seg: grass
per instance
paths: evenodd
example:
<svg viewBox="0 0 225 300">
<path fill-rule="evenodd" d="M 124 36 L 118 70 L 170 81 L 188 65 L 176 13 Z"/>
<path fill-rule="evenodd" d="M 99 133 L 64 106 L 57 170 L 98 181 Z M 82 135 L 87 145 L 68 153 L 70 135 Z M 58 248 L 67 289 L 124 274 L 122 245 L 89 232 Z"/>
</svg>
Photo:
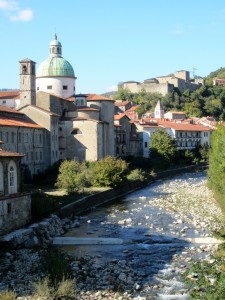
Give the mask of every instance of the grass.
<svg viewBox="0 0 225 300">
<path fill-rule="evenodd" d="M 0 300 L 16 300 L 16 295 L 14 291 L 6 290 L 1 292 L 0 293 Z"/>
<path fill-rule="evenodd" d="M 106 190 L 110 188 L 94 187 L 90 187 L 92 188 L 85 188 L 85 189 L 84 193 L 78 193 L 68 194 L 64 191 L 62 190 L 58 190 L 54 188 L 48 189 L 42 188 L 44 189 L 39 189 L 33 190 L 31 198 L 32 198 L 32 216 L 34 221 L 37 221 L 43 218 L 47 217 L 52 213 L 56 212 L 57 211 L 62 207 L 68 204 L 75 202 L 84 197 L 87 196 L 93 195 Z"/>
</svg>

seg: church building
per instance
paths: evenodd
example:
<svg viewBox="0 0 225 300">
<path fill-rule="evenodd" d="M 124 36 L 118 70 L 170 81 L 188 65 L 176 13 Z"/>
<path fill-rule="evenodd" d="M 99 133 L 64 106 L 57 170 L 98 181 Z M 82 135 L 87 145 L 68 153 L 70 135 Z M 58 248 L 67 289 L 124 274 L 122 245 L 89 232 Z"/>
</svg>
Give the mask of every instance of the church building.
<svg viewBox="0 0 225 300">
<path fill-rule="evenodd" d="M 77 159 L 81 161 L 92 160 L 99 160 L 109 155 L 114 156 L 114 100 L 95 94 L 82 94 L 76 95 L 76 88 L 75 84 L 76 78 L 74 70 L 70 63 L 62 57 L 62 44 L 58 41 L 56 33 L 53 39 L 50 43 L 49 52 L 49 57 L 40 64 L 36 72 L 36 62 L 27 58 L 20 61 L 20 100 L 17 109 L 18 114 L 25 117 L 26 122 L 39 126 L 40 133 L 43 137 L 41 141 L 41 160 L 42 164 L 38 164 L 38 168 L 32 167 L 32 164 L 26 156 L 30 154 L 24 152 L 25 156 L 22 160 L 22 164 L 28 167 L 31 175 L 41 173 L 49 166 L 61 159 Z M 29 140 L 32 148 L 35 139 L 35 135 L 34 138 Z M 15 129 L 15 134 L 14 141 L 18 141 L 17 132 Z M 10 144 L 10 149 L 16 149 Z M 37 145 L 33 148 L 37 149 Z"/>
</svg>

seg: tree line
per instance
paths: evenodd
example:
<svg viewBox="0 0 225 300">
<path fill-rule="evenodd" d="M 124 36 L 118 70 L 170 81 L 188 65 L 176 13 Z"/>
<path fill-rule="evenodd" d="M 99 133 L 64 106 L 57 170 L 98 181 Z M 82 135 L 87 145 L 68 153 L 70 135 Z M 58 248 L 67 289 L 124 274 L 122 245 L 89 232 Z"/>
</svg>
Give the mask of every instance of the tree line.
<svg viewBox="0 0 225 300">
<path fill-rule="evenodd" d="M 127 89 L 119 87 L 117 94 L 112 98 L 115 100 L 127 100 L 135 102 L 137 104 L 141 104 L 140 108 L 137 111 L 140 116 L 147 111 L 154 111 L 155 105 L 159 99 L 165 111 L 181 111 L 185 113 L 187 117 L 203 117 L 210 116 L 214 118 L 218 121 L 225 121 L 225 86 L 212 86 L 212 81 L 209 77 L 208 81 L 206 80 L 207 85 L 201 87 L 195 91 L 191 92 L 187 89 L 182 93 L 178 88 L 174 88 L 173 92 L 163 96 L 161 94 L 153 93 L 149 93 L 143 90 L 138 93 L 132 93 Z"/>
</svg>

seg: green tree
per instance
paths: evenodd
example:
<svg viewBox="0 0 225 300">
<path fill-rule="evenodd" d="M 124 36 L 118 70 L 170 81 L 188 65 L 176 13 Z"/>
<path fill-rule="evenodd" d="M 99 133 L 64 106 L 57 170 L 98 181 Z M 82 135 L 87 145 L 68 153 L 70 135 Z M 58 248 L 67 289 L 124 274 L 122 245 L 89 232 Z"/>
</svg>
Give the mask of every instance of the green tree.
<svg viewBox="0 0 225 300">
<path fill-rule="evenodd" d="M 167 165 L 171 162 L 173 162 L 177 156 L 178 152 L 177 150 L 176 143 L 164 129 L 160 128 L 155 131 L 152 136 L 150 140 L 150 156 L 153 160 L 153 161 L 158 159 L 162 164 Z"/>
<path fill-rule="evenodd" d="M 208 174 L 210 187 L 211 187 L 217 196 L 220 204 L 224 212 L 225 212 L 225 150 L 224 152 L 225 146 L 225 129 L 224 125 L 220 124 L 219 124 L 214 131 L 211 138 L 211 148 L 209 154 L 209 167 Z"/>
<path fill-rule="evenodd" d="M 126 176 L 128 172 L 128 165 L 125 160 L 115 158 L 115 157 L 108 156 L 99 161 L 95 162 L 92 166 L 93 170 L 93 175 L 94 185 L 99 186 L 104 186 L 117 187 L 122 185 L 126 180 Z"/>
<path fill-rule="evenodd" d="M 81 163 L 75 160 L 66 160 L 61 163 L 61 164 L 59 168 L 59 172 L 56 184 L 57 187 L 65 189 L 68 193 L 80 192 L 83 191 L 84 187 L 89 186 L 91 181 L 91 174 L 85 163 Z"/>
</svg>

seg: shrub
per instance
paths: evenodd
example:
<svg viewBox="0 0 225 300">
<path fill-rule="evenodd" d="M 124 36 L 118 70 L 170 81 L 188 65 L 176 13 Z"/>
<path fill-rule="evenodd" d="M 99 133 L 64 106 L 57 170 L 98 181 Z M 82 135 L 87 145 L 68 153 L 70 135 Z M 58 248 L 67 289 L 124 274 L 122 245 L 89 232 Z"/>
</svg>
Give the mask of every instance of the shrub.
<svg viewBox="0 0 225 300">
<path fill-rule="evenodd" d="M 103 158 L 103 159 L 92 164 L 93 170 L 94 185 L 97 186 L 103 186 L 118 187 L 122 185 L 126 180 L 126 176 L 128 172 L 128 165 L 124 160 L 115 158 L 115 157 L 108 156 L 108 157 Z"/>
<path fill-rule="evenodd" d="M 14 291 L 6 290 L 1 292 L 0 293 L 0 300 L 16 300 L 16 295 Z"/>
<path fill-rule="evenodd" d="M 59 188 L 65 189 L 68 193 L 81 192 L 83 192 L 85 186 L 90 186 L 92 178 L 91 174 L 85 163 L 81 163 L 77 161 L 73 160 L 66 160 L 61 163 L 61 164 L 59 168 L 59 172 L 57 180 L 56 185 Z"/>
<path fill-rule="evenodd" d="M 129 181 L 133 181 L 137 180 L 144 181 L 147 179 L 146 173 L 143 170 L 139 169 L 135 169 L 131 171 L 127 177 L 127 178 Z"/>
</svg>

